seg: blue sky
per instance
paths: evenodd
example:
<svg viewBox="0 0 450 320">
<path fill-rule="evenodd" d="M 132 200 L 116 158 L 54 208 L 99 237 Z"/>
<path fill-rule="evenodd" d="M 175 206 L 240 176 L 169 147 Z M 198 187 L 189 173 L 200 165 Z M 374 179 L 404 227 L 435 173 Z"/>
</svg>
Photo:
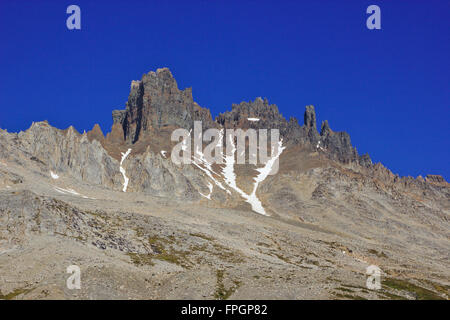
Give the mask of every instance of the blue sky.
<svg viewBox="0 0 450 320">
<path fill-rule="evenodd" d="M 441 174 L 449 181 L 449 59 L 450 1 L 326 1 L 322 0 L 310 1 L 101 1 L 12 1 L 0 0 L 0 127 L 13 131 L 27 130 L 32 121 L 47 120 L 56 127 L 65 128 L 72 124 L 80 131 L 91 129 L 98 122 L 106 133 L 112 125 L 111 110 L 124 107 L 129 92 L 130 80 L 141 78 L 142 74 L 160 67 L 170 67 L 180 88 L 193 87 L 194 98 L 201 106 L 210 108 L 214 116 L 231 108 L 231 104 L 261 96 L 276 104 L 285 117 L 295 116 L 302 121 L 305 104 L 315 105 L 319 121 L 328 119 L 332 130 L 346 130 L 360 153 L 368 152 L 374 161 L 379 161 L 399 175 Z M 71 3 L 81 7 L 81 31 L 66 29 L 66 9 Z M 366 8 L 372 3 L 381 7 L 381 30 L 367 30 L 366 25 Z"/>
</svg>

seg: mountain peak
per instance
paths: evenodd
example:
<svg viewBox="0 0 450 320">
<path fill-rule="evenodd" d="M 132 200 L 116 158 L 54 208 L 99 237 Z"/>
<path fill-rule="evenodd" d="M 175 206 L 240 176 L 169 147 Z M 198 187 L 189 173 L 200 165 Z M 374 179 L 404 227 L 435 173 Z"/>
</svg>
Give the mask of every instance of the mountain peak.
<svg viewBox="0 0 450 320">
<path fill-rule="evenodd" d="M 152 71 L 143 75 L 141 80 L 137 80 L 132 81 L 129 95 L 125 110 L 113 110 L 113 116 L 114 124 L 119 124 L 123 127 L 124 139 L 129 143 L 134 143 L 138 141 L 141 136 L 151 131 L 160 131 L 172 127 L 192 128 L 194 120 L 199 120 L 210 125 L 214 124 L 209 110 L 202 108 L 196 103 L 193 100 L 191 88 L 180 90 L 172 74 L 168 68 L 159 68 L 156 72 Z"/>
<path fill-rule="evenodd" d="M 316 116 L 315 109 L 313 105 L 308 105 L 307 107 L 306 105 L 306 110 L 304 114 L 304 125 L 310 128 L 316 128 Z"/>
<path fill-rule="evenodd" d="M 345 163 L 356 162 L 366 166 L 371 164 L 370 157 L 366 156 L 360 157 L 355 148 L 351 145 L 350 136 L 345 132 L 335 132 L 331 130 L 327 120 L 322 123 L 320 135 L 317 130 L 315 106 L 311 105 L 305 106 L 304 125 L 300 126 L 297 119 L 291 117 L 288 122 L 279 111 L 277 105 L 269 103 L 267 98 L 258 97 L 251 101 L 232 104 L 231 110 L 220 114 L 213 120 L 208 109 L 200 107 L 193 99 L 191 88 L 180 90 L 169 68 L 160 68 L 155 71 L 151 71 L 143 75 L 141 80 L 132 80 L 130 88 L 130 93 L 124 110 L 114 110 L 112 114 L 114 123 L 114 142 L 123 135 L 124 142 L 128 144 L 134 144 L 141 139 L 143 144 L 147 143 L 151 136 L 163 132 L 165 137 L 170 136 L 169 132 L 177 128 L 192 129 L 194 121 L 202 121 L 204 128 L 222 127 L 227 128 L 279 129 L 281 136 L 287 144 L 304 144 L 315 150 L 320 141 L 321 150 L 327 150 L 327 156 Z"/>
</svg>

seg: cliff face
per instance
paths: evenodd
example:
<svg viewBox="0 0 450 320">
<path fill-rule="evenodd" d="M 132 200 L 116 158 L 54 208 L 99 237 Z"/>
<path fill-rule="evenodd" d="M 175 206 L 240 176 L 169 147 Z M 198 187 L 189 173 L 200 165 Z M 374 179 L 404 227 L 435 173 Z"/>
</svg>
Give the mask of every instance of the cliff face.
<svg viewBox="0 0 450 320">
<path fill-rule="evenodd" d="M 114 124 L 118 123 L 122 126 L 124 134 L 124 139 L 129 143 L 136 143 L 140 138 L 153 129 L 156 132 L 166 127 L 178 127 L 191 129 L 195 120 L 201 121 L 208 126 L 213 126 L 213 122 L 209 110 L 202 108 L 193 101 L 192 93 L 192 89 L 179 90 L 176 82 L 168 68 L 164 68 L 143 75 L 142 80 L 131 82 L 131 89 L 125 110 L 117 110 L 113 111 L 113 116 Z"/>
<path fill-rule="evenodd" d="M 113 157 L 110 153 L 126 152 L 127 145 L 122 144 L 113 145 L 111 135 L 105 138 L 97 124 L 90 132 L 80 134 L 73 127 L 63 130 L 52 127 L 46 121 L 33 123 L 29 129 L 23 132 L 15 133 L 0 132 L 0 158 L 14 166 L 25 167 L 39 173 L 43 177 L 51 177 L 50 173 L 82 183 L 111 190 L 119 191 L 123 189 L 124 178 L 120 171 L 120 160 Z M 174 196 L 186 199 L 200 199 L 199 192 L 207 192 L 205 178 L 191 166 L 184 166 L 180 167 L 173 164 L 170 158 L 154 151 L 150 147 L 142 153 L 133 155 L 123 164 L 127 177 L 132 181 L 128 188 L 128 192 L 140 192 L 165 197 Z M 15 185 L 14 181 L 21 181 L 20 176 L 7 174 L 3 177 L 0 170 L 0 186 Z M 217 197 L 221 196 L 219 191 Z"/>
<path fill-rule="evenodd" d="M 359 156 L 355 148 L 352 146 L 350 136 L 345 132 L 335 132 L 330 129 L 327 121 L 323 122 L 320 134 L 317 130 L 317 125 L 315 109 L 312 105 L 306 106 L 304 116 L 304 124 L 300 126 L 297 119 L 292 117 L 287 121 L 279 111 L 277 105 L 269 105 L 267 99 L 256 98 L 254 101 L 246 102 L 242 102 L 237 105 L 233 103 L 231 111 L 220 114 L 216 119 L 219 124 L 226 128 L 252 128 L 256 129 L 263 128 L 267 129 L 276 128 L 280 130 L 280 134 L 284 142 L 288 145 L 293 145 L 302 144 L 314 150 L 316 149 L 324 152 L 332 159 L 345 163 L 355 163 L 367 167 L 371 165 L 372 163 L 368 155 Z"/>
</svg>

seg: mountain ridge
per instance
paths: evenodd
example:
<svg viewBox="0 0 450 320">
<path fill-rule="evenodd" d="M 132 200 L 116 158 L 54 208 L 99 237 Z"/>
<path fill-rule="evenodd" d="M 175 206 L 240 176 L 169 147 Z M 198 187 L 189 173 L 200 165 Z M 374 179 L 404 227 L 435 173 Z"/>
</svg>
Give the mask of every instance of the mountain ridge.
<svg viewBox="0 0 450 320">
<path fill-rule="evenodd" d="M 161 135 L 161 140 L 168 140 L 158 145 L 156 152 L 170 148 L 170 134 L 172 130 L 179 128 L 191 129 L 194 121 L 202 121 L 209 128 L 276 128 L 280 130 L 281 137 L 289 144 L 302 144 L 314 149 L 327 150 L 326 154 L 331 159 L 346 163 L 355 163 L 364 167 L 371 168 L 375 166 L 368 153 L 359 155 L 356 148 L 352 146 L 350 135 L 344 131 L 332 131 L 327 119 L 323 121 L 318 132 L 315 107 L 311 105 L 305 107 L 304 122 L 301 126 L 297 118 L 291 116 L 288 121 L 279 111 L 277 105 L 268 103 L 267 98 L 258 97 L 251 101 L 231 104 L 231 109 L 220 113 L 213 119 L 209 109 L 200 107 L 193 99 L 191 87 L 180 90 L 169 68 L 160 68 L 143 75 L 141 80 L 131 80 L 130 93 L 124 110 L 112 110 L 113 124 L 110 131 L 105 134 L 97 122 L 87 134 L 89 140 L 97 139 L 111 156 L 117 160 L 121 159 L 119 149 L 134 146 L 141 138 L 141 143 L 135 146 L 133 154 L 143 153 L 152 142 L 151 136 Z M 415 179 L 438 183 L 446 183 L 445 179 L 439 175 L 429 173 L 424 179 L 421 174 Z M 411 178 L 409 175 L 401 177 L 397 174 L 393 173 L 396 179 Z M 252 122 L 247 119 L 258 118 L 258 122 Z M 439 176 L 436 180 L 427 176 Z"/>
</svg>

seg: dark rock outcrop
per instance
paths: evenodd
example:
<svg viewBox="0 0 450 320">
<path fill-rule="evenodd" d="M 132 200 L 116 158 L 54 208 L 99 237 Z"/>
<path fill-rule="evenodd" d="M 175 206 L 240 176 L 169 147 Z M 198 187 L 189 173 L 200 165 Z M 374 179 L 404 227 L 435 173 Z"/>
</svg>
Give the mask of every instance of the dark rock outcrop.
<svg viewBox="0 0 450 320">
<path fill-rule="evenodd" d="M 232 110 L 219 114 L 215 120 L 219 125 L 225 128 L 237 128 L 246 129 L 250 128 L 255 129 L 269 129 L 276 128 L 280 130 L 280 134 L 284 136 L 288 131 L 290 125 L 286 119 L 282 115 L 275 104 L 269 104 L 267 98 L 263 99 L 259 97 L 254 100 L 255 101 L 244 102 L 232 105 Z M 297 127 L 300 128 L 300 127 L 297 122 Z"/>
<path fill-rule="evenodd" d="M 213 121 L 211 115 L 208 109 L 201 108 L 198 104 L 193 101 L 191 87 L 184 90 L 179 90 L 177 84 L 168 68 L 162 68 L 144 75 L 140 81 L 132 81 L 131 85 L 131 89 L 125 110 L 114 110 L 113 115 L 114 123 L 120 123 L 123 128 L 125 140 L 129 143 L 134 143 L 138 141 L 141 136 L 151 131 L 158 131 L 165 127 L 180 127 L 188 129 L 192 128 L 195 120 L 202 121 L 205 126 L 213 126 Z"/>
<path fill-rule="evenodd" d="M 295 118 L 291 117 L 288 122 L 279 111 L 277 106 L 273 104 L 269 105 L 267 99 L 257 98 L 253 101 L 232 105 L 232 110 L 221 114 L 216 118 L 216 122 L 220 125 L 226 128 L 251 128 L 258 129 L 262 128 L 267 129 L 276 128 L 280 130 L 280 134 L 283 138 L 286 144 L 302 144 L 310 147 L 314 150 L 319 149 L 327 152 L 330 157 L 336 160 L 346 163 L 354 162 L 366 166 L 372 165 L 369 155 L 359 156 L 356 150 L 351 144 L 350 136 L 345 132 L 333 132 L 329 126 L 328 121 L 323 121 L 320 134 L 317 130 L 315 107 L 311 105 L 307 106 L 304 115 L 304 125 L 300 126 Z M 251 122 L 249 119 L 256 120 Z"/>
<path fill-rule="evenodd" d="M 427 176 L 426 174 L 425 180 L 426 182 L 437 185 L 444 186 L 448 185 L 448 184 L 444 178 L 440 175 L 436 175 L 428 174 Z"/>
<path fill-rule="evenodd" d="M 123 124 L 126 114 L 126 110 L 113 110 L 112 112 L 113 122 L 114 124 L 119 123 L 119 124 Z"/>
<path fill-rule="evenodd" d="M 316 116 L 314 106 L 310 105 L 308 105 L 307 107 L 306 105 L 306 110 L 304 114 L 304 123 L 306 127 L 313 128 L 315 129 L 316 127 Z"/>
</svg>

